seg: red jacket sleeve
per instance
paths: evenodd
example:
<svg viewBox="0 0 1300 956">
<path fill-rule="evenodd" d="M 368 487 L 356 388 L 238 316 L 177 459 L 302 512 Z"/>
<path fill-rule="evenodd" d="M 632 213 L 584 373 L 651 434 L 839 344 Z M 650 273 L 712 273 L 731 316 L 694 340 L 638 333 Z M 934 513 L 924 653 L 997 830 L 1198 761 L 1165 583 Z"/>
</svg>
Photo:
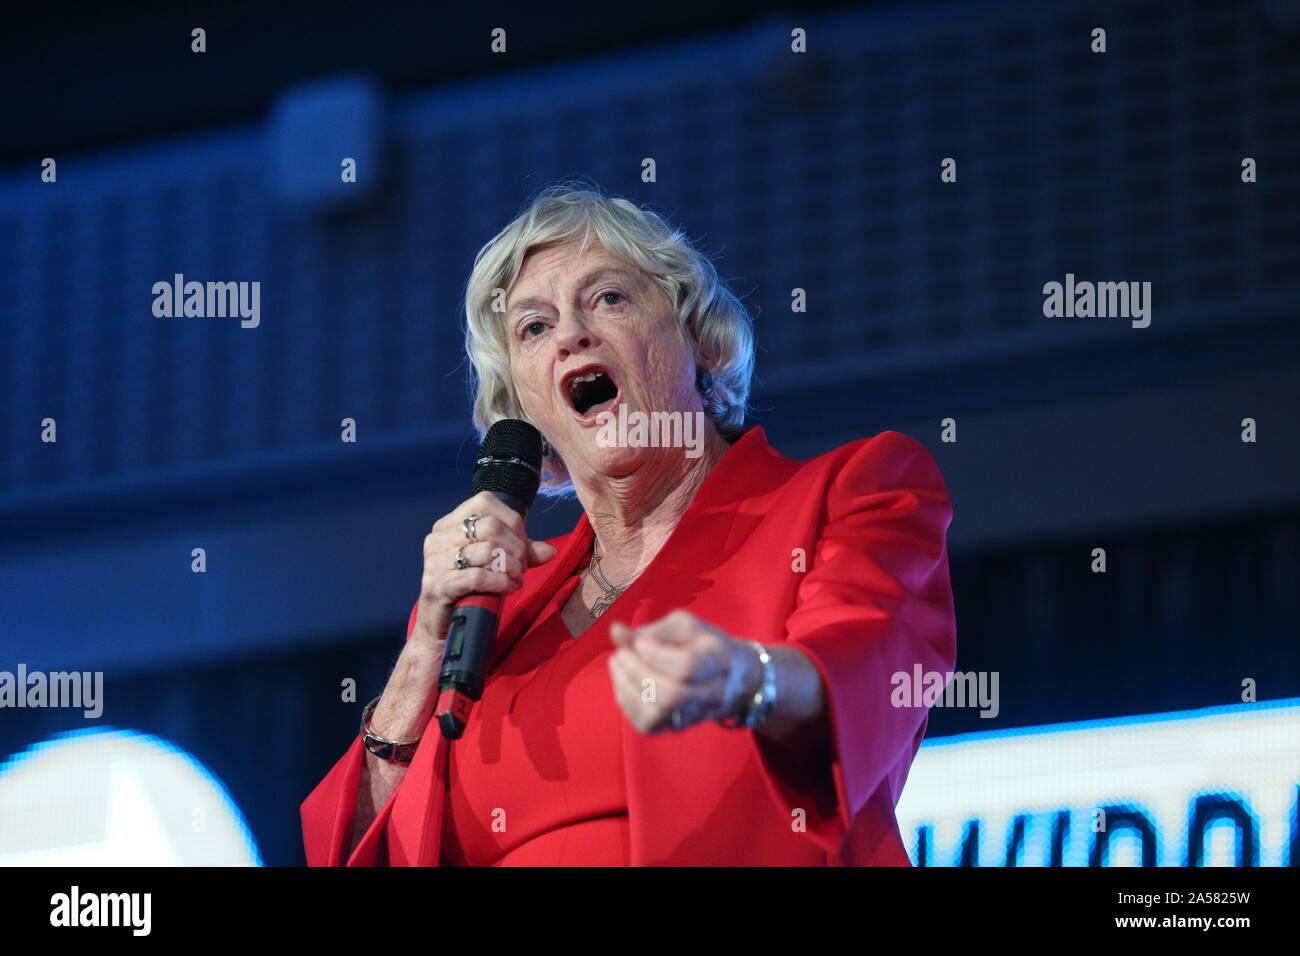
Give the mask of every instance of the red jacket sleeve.
<svg viewBox="0 0 1300 956">
<path fill-rule="evenodd" d="M 342 757 L 305 800 L 300 807 L 305 855 L 308 866 L 368 866 L 387 865 L 384 831 L 400 783 L 348 858 L 343 859 L 351 841 L 361 780 L 361 773 L 366 755 L 359 733 Z M 407 640 L 413 631 L 418 609 L 418 600 L 408 620 Z"/>
<path fill-rule="evenodd" d="M 956 654 L 955 620 L 946 553 L 946 531 L 952 517 L 951 503 L 936 462 L 923 445 L 900 433 L 887 431 L 861 444 L 832 479 L 826 496 L 824 523 L 797 593 L 796 607 L 787 622 L 787 641 L 808 655 L 821 673 L 829 735 L 823 733 L 818 746 L 798 754 L 755 733 L 751 734 L 771 792 L 787 814 L 804 809 L 807 835 L 834 857 L 841 857 L 852 830 L 865 827 L 864 814 L 872 815 L 872 823 L 892 822 L 893 809 L 929 717 L 925 707 L 896 707 L 891 705 L 892 675 L 899 672 L 951 670 Z"/>
</svg>

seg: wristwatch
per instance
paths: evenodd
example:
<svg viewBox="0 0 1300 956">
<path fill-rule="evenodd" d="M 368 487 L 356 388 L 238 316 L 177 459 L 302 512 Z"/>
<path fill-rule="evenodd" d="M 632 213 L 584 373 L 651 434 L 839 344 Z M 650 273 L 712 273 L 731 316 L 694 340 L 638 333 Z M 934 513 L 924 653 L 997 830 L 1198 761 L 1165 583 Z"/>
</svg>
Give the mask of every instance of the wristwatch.
<svg viewBox="0 0 1300 956">
<path fill-rule="evenodd" d="M 725 728 L 732 729 L 741 728 L 754 729 L 764 721 L 774 706 L 777 691 L 774 661 L 764 645 L 754 640 L 748 640 L 758 653 L 763 670 L 759 689 L 742 706 L 742 713 L 737 716 L 728 716 L 717 718 L 716 722 Z"/>
<path fill-rule="evenodd" d="M 390 741 L 374 733 L 368 725 L 374 709 L 382 695 L 376 697 L 364 708 L 361 720 L 361 734 L 366 750 L 382 759 L 405 766 L 411 764 L 421 738 L 404 742 Z"/>
</svg>

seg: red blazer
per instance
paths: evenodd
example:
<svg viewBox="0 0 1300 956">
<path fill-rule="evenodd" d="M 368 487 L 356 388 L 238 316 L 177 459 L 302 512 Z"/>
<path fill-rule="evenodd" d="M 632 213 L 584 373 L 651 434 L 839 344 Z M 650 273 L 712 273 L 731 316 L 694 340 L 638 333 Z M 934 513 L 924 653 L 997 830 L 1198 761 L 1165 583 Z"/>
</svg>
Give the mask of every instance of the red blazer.
<svg viewBox="0 0 1300 956">
<path fill-rule="evenodd" d="M 682 607 L 733 636 L 796 645 L 812 659 L 822 676 L 831 730 L 831 765 L 811 773 L 794 768 L 770 742 L 751 731 L 702 722 L 679 733 L 641 734 L 624 718 L 622 738 L 632 865 L 911 865 L 897 826 L 894 809 L 929 720 L 925 708 L 891 706 L 892 674 L 914 670 L 948 672 L 955 663 L 955 621 L 945 547 L 952 506 L 939 470 L 926 448 L 900 432 L 886 431 L 805 461 L 792 461 L 770 447 L 762 427 L 752 427 L 737 439 L 706 479 L 658 555 L 607 613 L 638 627 Z M 308 866 L 438 865 L 447 754 L 446 741 L 432 722 L 401 783 L 346 861 L 341 857 L 351 836 L 364 751 L 359 737 L 300 807 Z M 584 513 L 571 533 L 552 540 L 558 555 L 525 573 L 523 587 L 507 596 L 488 667 L 530 625 L 588 550 L 594 533 Z"/>
</svg>

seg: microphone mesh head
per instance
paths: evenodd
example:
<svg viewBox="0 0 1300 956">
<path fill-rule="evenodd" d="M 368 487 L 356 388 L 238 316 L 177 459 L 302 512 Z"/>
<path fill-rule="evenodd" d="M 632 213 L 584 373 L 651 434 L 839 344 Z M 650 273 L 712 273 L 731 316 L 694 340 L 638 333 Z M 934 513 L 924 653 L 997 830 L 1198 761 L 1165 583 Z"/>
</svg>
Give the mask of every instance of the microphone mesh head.
<svg viewBox="0 0 1300 956">
<path fill-rule="evenodd" d="M 542 436 L 534 426 L 521 420 L 503 419 L 493 424 L 486 433 L 473 476 L 472 486 L 474 494 L 484 490 L 512 494 L 530 507 L 538 492 L 542 459 Z"/>
</svg>

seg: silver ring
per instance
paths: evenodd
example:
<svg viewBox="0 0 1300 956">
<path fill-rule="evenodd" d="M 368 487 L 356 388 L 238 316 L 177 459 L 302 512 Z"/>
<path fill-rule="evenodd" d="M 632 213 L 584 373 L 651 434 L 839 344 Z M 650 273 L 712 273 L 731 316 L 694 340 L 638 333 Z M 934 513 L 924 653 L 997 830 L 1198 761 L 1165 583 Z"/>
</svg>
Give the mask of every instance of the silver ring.
<svg viewBox="0 0 1300 956">
<path fill-rule="evenodd" d="M 477 540 L 475 529 L 476 522 L 481 518 L 480 514 L 474 513 L 463 520 L 463 530 L 468 541 L 472 542 Z"/>
<path fill-rule="evenodd" d="M 465 546 L 461 546 L 458 551 L 453 563 L 453 567 L 458 570 L 463 569 L 468 566 L 469 562 L 464 555 Z"/>
</svg>

